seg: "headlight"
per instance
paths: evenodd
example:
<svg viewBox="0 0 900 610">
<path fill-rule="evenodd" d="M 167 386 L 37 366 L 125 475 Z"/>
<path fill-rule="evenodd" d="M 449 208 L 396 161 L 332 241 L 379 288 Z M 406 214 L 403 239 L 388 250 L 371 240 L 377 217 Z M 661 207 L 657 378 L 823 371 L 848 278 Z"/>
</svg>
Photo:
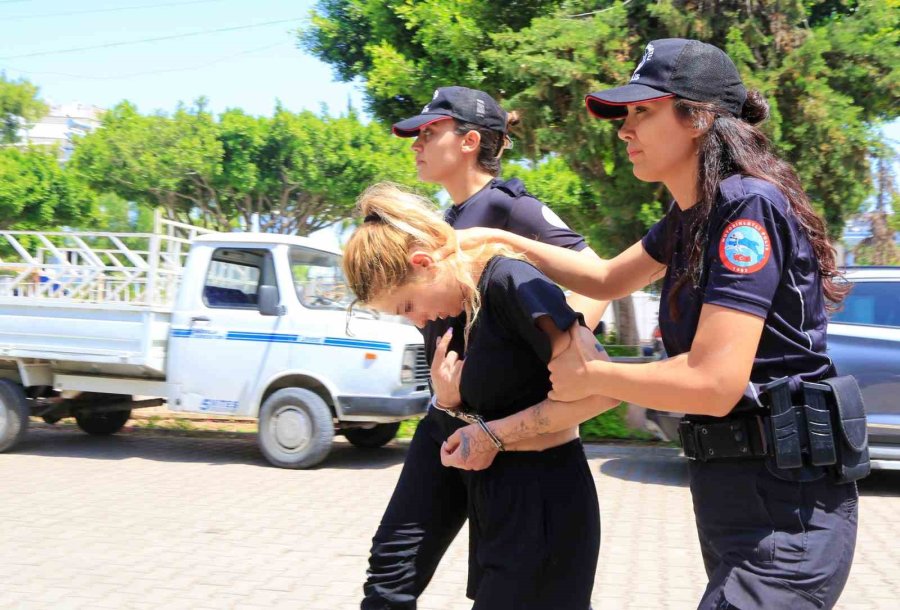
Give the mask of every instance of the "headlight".
<svg viewBox="0 0 900 610">
<path fill-rule="evenodd" d="M 413 384 L 416 380 L 416 367 L 417 351 L 414 346 L 407 346 L 404 350 L 401 367 L 401 371 L 400 380 L 402 384 Z"/>
</svg>

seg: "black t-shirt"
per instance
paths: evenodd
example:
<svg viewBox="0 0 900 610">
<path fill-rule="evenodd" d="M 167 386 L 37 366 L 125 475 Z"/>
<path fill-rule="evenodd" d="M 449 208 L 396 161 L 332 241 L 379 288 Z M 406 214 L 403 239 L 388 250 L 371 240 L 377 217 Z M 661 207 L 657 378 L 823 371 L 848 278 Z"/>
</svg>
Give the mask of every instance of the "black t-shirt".
<svg viewBox="0 0 900 610">
<path fill-rule="evenodd" d="M 687 272 L 685 226 L 691 222 L 694 208 L 683 211 L 673 202 L 664 218 L 652 227 L 642 241 L 645 251 L 657 261 L 668 265 L 661 296 L 659 316 L 661 334 L 668 354 L 674 356 L 690 350 L 703 304 L 707 303 L 742 311 L 764 319 L 765 323 L 751 372 L 751 381 L 737 410 L 761 406 L 756 385 L 786 376 L 790 376 L 792 389 L 796 391 L 800 381 L 814 381 L 835 375 L 834 367 L 826 352 L 826 310 L 817 260 L 811 245 L 782 192 L 771 183 L 753 178 L 734 175 L 721 182 L 718 200 L 711 214 L 702 274 L 697 287 L 687 282 L 678 295 L 679 320 L 674 320 L 668 304 L 670 291 L 680 275 Z M 668 253 L 666 244 L 672 233 L 675 247 Z"/>
<path fill-rule="evenodd" d="M 581 235 L 573 231 L 550 209 L 527 192 L 521 180 L 515 178 L 507 181 L 495 178 L 482 189 L 460 204 L 451 206 L 445 214 L 445 221 L 456 229 L 479 227 L 503 229 L 539 241 L 579 251 L 588 246 Z M 427 361 L 432 362 L 436 342 L 452 324 L 454 331 L 449 349 L 463 356 L 464 352 L 464 330 L 466 318 L 464 314 L 458 317 L 428 323 L 423 330 Z"/>
<path fill-rule="evenodd" d="M 581 316 L 570 308 L 561 289 L 532 265 L 524 261 L 497 256 L 491 259 L 485 267 L 478 287 L 481 298 L 481 308 L 472 327 L 460 384 L 461 397 L 465 409 L 479 413 L 487 420 L 498 419 L 527 408 L 545 399 L 551 387 L 547 365 L 551 357 L 551 344 L 548 336 L 537 326 L 536 321 L 541 316 L 549 316 L 560 330 L 568 330 Z"/>
</svg>

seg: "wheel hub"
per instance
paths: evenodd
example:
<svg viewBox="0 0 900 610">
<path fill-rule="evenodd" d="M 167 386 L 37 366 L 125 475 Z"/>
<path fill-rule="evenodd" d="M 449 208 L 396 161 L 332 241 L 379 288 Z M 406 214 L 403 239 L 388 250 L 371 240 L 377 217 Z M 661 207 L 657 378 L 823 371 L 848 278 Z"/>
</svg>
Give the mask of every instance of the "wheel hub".
<svg viewBox="0 0 900 610">
<path fill-rule="evenodd" d="M 272 421 L 274 436 L 281 448 L 289 452 L 298 452 L 304 450 L 311 440 L 313 430 L 312 421 L 303 409 L 293 406 L 285 406 L 278 410 Z"/>
</svg>

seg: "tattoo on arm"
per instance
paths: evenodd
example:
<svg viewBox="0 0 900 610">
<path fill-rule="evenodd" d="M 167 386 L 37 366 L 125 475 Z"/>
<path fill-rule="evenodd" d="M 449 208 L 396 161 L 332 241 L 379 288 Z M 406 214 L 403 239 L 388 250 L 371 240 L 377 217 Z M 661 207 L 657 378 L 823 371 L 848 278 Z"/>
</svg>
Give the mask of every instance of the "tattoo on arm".
<svg viewBox="0 0 900 610">
<path fill-rule="evenodd" d="M 545 404 L 546 403 L 542 402 L 533 407 L 533 417 L 535 429 L 538 434 L 545 434 L 551 422 L 549 417 L 544 410 Z"/>
</svg>

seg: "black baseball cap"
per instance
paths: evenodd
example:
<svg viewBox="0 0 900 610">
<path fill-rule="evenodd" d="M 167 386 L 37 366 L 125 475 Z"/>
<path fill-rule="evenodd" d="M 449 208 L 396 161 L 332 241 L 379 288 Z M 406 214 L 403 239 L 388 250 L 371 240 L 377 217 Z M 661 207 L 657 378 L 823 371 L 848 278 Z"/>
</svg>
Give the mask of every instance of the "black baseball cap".
<svg viewBox="0 0 900 610">
<path fill-rule="evenodd" d="M 723 106 L 735 116 L 739 116 L 747 94 L 736 67 L 728 55 L 715 46 L 695 40 L 673 39 L 654 40 L 647 45 L 642 58 L 627 85 L 586 95 L 585 101 L 589 112 L 598 118 L 611 119 L 621 119 L 628 115 L 626 106 L 675 96 L 698 102 L 715 102 Z"/>
<path fill-rule="evenodd" d="M 422 127 L 443 120 L 454 119 L 488 128 L 505 134 L 507 130 L 507 114 L 490 95 L 482 91 L 459 86 L 449 86 L 435 90 L 433 98 L 422 110 L 420 114 L 394 124 L 392 130 L 395 135 L 406 138 L 416 137 Z"/>
</svg>

